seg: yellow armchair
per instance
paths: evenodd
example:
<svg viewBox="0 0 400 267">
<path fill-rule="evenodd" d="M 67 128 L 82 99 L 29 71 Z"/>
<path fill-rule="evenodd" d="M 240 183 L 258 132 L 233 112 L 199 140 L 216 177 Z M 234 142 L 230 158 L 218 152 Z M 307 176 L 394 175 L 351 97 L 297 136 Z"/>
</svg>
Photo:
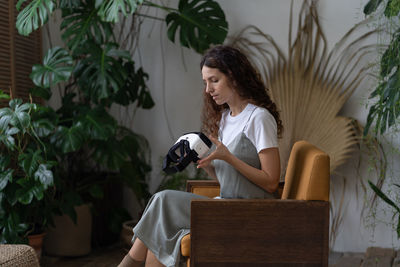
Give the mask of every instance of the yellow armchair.
<svg viewBox="0 0 400 267">
<path fill-rule="evenodd" d="M 193 200 L 191 204 L 191 234 L 185 236 L 181 242 L 181 253 L 188 258 L 187 266 L 294 266 L 300 265 L 315 266 L 328 266 L 329 238 L 329 156 L 325 153 L 306 141 L 299 141 L 294 144 L 291 152 L 286 173 L 281 199 L 219 199 Z M 218 181 L 188 181 L 187 191 L 210 197 L 219 196 L 219 190 Z"/>
</svg>

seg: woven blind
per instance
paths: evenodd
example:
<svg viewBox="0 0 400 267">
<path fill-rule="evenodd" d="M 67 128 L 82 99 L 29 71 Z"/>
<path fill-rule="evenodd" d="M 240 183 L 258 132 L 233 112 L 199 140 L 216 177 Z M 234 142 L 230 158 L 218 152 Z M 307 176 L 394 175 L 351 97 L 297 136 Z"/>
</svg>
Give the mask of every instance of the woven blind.
<svg viewBox="0 0 400 267">
<path fill-rule="evenodd" d="M 33 88 L 33 84 L 29 76 L 31 72 L 33 64 L 40 63 L 42 55 L 41 52 L 41 31 L 37 30 L 33 32 L 27 37 L 19 35 L 15 25 L 18 12 L 15 6 L 18 0 L 0 0 L 0 89 L 7 93 L 11 90 L 14 97 L 22 98 L 24 102 L 29 102 L 29 90 Z M 34 99 L 35 102 L 39 102 L 39 99 Z M 2 104 L 4 107 L 4 102 Z"/>
</svg>

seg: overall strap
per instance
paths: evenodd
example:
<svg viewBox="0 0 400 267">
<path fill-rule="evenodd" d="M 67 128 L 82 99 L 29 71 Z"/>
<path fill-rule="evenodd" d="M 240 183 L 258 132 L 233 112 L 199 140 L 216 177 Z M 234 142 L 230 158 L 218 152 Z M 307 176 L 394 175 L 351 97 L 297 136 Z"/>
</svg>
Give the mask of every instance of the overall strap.
<svg viewBox="0 0 400 267">
<path fill-rule="evenodd" d="M 249 116 L 247 121 L 242 131 L 243 132 L 247 129 L 249 122 L 254 112 L 258 107 L 257 105 L 252 111 Z"/>
</svg>

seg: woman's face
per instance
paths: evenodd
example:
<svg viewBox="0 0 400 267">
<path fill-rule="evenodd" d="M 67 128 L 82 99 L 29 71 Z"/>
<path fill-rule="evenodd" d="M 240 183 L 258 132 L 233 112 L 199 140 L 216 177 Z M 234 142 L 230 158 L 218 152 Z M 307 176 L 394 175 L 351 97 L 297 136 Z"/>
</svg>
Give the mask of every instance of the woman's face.
<svg viewBox="0 0 400 267">
<path fill-rule="evenodd" d="M 235 92 L 227 76 L 216 68 L 210 68 L 204 65 L 202 69 L 202 76 L 205 87 L 206 93 L 210 94 L 215 102 L 219 105 L 226 104 L 224 103 L 230 104 L 235 96 Z"/>
</svg>

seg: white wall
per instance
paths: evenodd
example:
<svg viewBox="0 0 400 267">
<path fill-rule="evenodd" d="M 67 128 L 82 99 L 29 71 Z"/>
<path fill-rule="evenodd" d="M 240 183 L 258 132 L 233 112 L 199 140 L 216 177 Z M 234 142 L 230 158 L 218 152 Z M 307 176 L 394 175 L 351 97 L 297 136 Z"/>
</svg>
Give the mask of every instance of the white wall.
<svg viewBox="0 0 400 267">
<path fill-rule="evenodd" d="M 145 70 L 150 76 L 148 84 L 156 104 L 152 110 L 138 110 L 132 126 L 135 131 L 144 135 L 151 143 L 153 171 L 149 181 L 151 190 L 155 190 L 161 180 L 161 159 L 176 139 L 185 132 L 199 130 L 201 125 L 200 116 L 202 101 L 201 95 L 202 85 L 199 63 L 201 56 L 192 51 L 170 42 L 166 37 L 165 23 L 148 20 L 143 24 L 138 55 L 134 58 L 137 62 L 141 61 Z M 334 251 L 364 251 L 368 246 L 396 247 L 400 246 L 393 231 L 381 222 L 375 227 L 366 226 L 376 221 L 372 219 L 361 219 L 361 212 L 363 204 L 367 201 L 360 192 L 360 184 L 356 181 L 357 173 L 356 169 L 358 156 L 355 154 L 345 165 L 338 168 L 338 174 L 332 176 L 334 190 L 331 194 L 331 200 L 340 199 L 341 195 L 343 176 L 346 180 L 343 220 L 333 247 Z M 248 24 L 252 24 L 257 26 L 266 33 L 270 34 L 280 46 L 287 47 L 290 0 L 217 0 L 223 8 L 229 23 L 229 34 L 234 34 Z M 367 0 L 339 0 L 333 1 L 321 0 L 319 6 L 319 13 L 322 25 L 327 37 L 330 48 L 356 23 L 363 19 L 362 9 Z M 364 124 L 366 120 L 367 111 L 365 107 L 366 99 L 372 87 L 371 82 L 365 82 L 357 90 L 341 111 L 341 115 L 355 118 Z M 137 214 L 137 209 L 132 196 L 129 192 L 125 192 L 126 204 L 132 214 Z M 368 163 L 363 163 L 361 175 L 364 180 L 368 177 L 374 179 L 374 175 L 366 171 L 369 167 Z M 297 0 L 294 5 L 296 15 L 302 1 Z M 393 135 L 393 140 L 397 146 L 400 144 L 399 135 Z M 385 215 L 384 221 L 390 221 L 390 212 Z M 177 0 L 170 1 L 170 6 L 177 6 Z M 398 168 L 392 176 L 399 176 Z M 398 157 L 393 157 L 392 162 L 398 162 Z M 183 65 L 183 59 L 186 65 L 186 70 Z M 118 110 L 113 111 L 118 114 Z M 297 19 L 295 15 L 295 24 Z"/>
</svg>

